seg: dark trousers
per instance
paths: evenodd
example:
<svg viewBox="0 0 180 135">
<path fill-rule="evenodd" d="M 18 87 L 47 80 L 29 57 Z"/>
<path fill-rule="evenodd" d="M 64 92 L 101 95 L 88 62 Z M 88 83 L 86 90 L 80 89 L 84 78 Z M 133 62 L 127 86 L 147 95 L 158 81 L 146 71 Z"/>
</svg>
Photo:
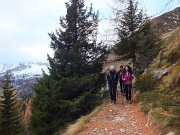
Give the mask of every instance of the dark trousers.
<svg viewBox="0 0 180 135">
<path fill-rule="evenodd" d="M 132 94 L 132 84 L 128 85 L 123 84 L 125 85 L 125 90 L 126 100 L 131 100 Z"/>
<path fill-rule="evenodd" d="M 124 85 L 122 80 L 120 78 L 119 84 L 120 82 L 120 89 L 121 93 L 125 93 L 124 90 Z"/>
<path fill-rule="evenodd" d="M 116 87 L 109 86 L 109 89 L 111 100 L 112 101 L 116 102 Z"/>
</svg>

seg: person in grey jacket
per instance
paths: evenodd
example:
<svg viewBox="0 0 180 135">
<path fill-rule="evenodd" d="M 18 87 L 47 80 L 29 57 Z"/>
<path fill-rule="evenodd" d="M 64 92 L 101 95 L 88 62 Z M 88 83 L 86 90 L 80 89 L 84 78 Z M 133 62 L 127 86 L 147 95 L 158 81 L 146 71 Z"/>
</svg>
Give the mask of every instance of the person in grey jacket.
<svg viewBox="0 0 180 135">
<path fill-rule="evenodd" d="M 112 65 L 111 64 L 110 71 L 107 76 L 107 78 L 109 89 L 111 99 L 111 103 L 117 104 L 116 103 L 116 93 L 118 81 L 118 75 L 116 71 L 115 72 L 115 67 Z"/>
</svg>

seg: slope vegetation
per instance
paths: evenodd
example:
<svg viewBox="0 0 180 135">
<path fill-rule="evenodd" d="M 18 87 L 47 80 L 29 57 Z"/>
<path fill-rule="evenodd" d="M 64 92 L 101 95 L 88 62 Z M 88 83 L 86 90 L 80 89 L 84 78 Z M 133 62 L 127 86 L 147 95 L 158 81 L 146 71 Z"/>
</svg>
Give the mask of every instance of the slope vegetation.
<svg viewBox="0 0 180 135">
<path fill-rule="evenodd" d="M 148 90 L 139 94 L 138 97 L 138 102 L 139 102 L 141 106 L 141 110 L 150 115 L 150 116 L 159 127 L 162 131 L 164 135 L 165 134 L 171 131 L 172 131 L 177 134 L 180 134 L 180 126 L 179 128 L 180 122 L 180 27 L 175 29 L 175 30 L 168 33 L 163 34 L 162 37 L 164 41 L 163 47 L 162 50 L 157 57 L 146 71 L 144 75 L 151 73 L 157 76 L 158 86 L 153 90 Z"/>
</svg>

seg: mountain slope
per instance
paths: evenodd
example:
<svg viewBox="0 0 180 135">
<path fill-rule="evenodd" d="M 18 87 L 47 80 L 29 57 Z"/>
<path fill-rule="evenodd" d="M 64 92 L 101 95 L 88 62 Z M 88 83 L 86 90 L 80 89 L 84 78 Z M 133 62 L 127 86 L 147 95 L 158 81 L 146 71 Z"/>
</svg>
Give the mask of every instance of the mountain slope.
<svg viewBox="0 0 180 135">
<path fill-rule="evenodd" d="M 15 81 L 14 82 L 13 85 L 18 92 L 20 98 L 25 99 L 33 95 L 34 91 L 33 93 L 32 87 L 37 80 L 35 80 L 42 77 L 42 70 L 44 70 L 47 74 L 48 72 L 48 65 L 47 63 L 43 63 L 39 62 L 40 63 L 27 62 L 23 62 L 25 63 L 11 64 L 0 64 L 0 79 L 4 79 L 3 78 L 7 71 L 12 75 L 11 79 Z M 2 84 L 0 81 L 0 85 L 2 86 Z M 2 89 L 1 91 L 0 89 L 0 95 L 1 93 Z"/>
<path fill-rule="evenodd" d="M 180 134 L 180 126 L 179 128 L 180 122 L 180 27 L 175 30 L 171 32 L 167 33 L 162 36 L 164 40 L 164 42 L 162 50 L 157 57 L 146 71 L 144 75 L 151 73 L 158 76 L 158 87 L 154 90 L 143 92 L 140 95 L 138 100 L 140 101 L 141 106 L 142 110 L 146 111 L 153 120 L 157 123 L 159 127 L 163 132 L 163 134 L 166 134 L 171 131 L 175 133 L 176 134 Z"/>
<path fill-rule="evenodd" d="M 160 34 L 163 34 L 174 30 L 178 27 L 180 26 L 180 7 L 178 7 L 173 10 L 163 14 L 157 17 L 152 20 L 153 24 L 153 27 L 156 29 L 154 30 Z"/>
</svg>

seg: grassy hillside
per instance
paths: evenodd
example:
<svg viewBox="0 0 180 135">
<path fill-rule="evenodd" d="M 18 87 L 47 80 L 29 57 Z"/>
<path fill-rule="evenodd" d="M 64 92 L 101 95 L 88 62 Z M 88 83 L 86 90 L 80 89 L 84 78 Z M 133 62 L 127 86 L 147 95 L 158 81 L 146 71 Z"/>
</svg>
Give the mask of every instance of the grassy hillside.
<svg viewBox="0 0 180 135">
<path fill-rule="evenodd" d="M 166 134 L 171 131 L 175 132 L 176 134 L 180 134 L 180 81 L 180 27 L 175 30 L 166 34 L 162 35 L 164 42 L 162 50 L 157 57 L 143 75 L 145 76 L 150 73 L 154 74 L 155 73 L 158 77 L 158 83 L 157 87 L 153 90 L 148 90 L 144 92 L 140 92 L 140 93 L 137 97 L 137 101 L 139 104 L 141 108 L 141 110 L 148 114 L 152 119 L 157 124 L 164 134 Z"/>
<path fill-rule="evenodd" d="M 155 28 L 155 31 L 161 34 L 169 32 L 174 30 L 178 27 L 180 26 L 180 7 L 178 7 L 173 10 L 165 13 L 157 17 L 152 20 L 154 28 Z"/>
</svg>

